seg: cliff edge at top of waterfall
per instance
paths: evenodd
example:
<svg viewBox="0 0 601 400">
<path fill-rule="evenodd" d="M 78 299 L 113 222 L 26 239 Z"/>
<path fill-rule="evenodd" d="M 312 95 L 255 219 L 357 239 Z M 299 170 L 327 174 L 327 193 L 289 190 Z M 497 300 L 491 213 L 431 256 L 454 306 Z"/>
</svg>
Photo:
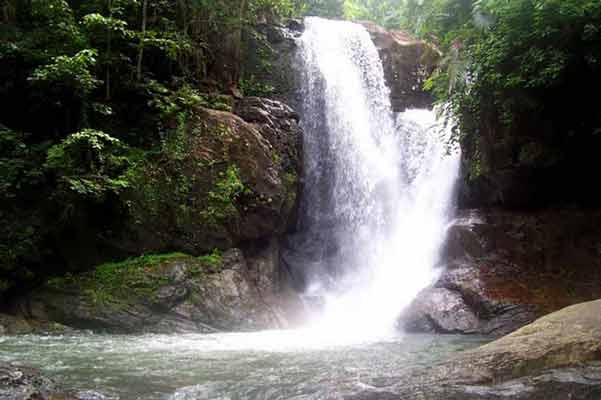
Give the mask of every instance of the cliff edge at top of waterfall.
<svg viewBox="0 0 601 400">
<path fill-rule="evenodd" d="M 407 32 L 395 30 L 387 30 L 372 22 L 366 21 L 358 22 L 365 27 L 377 48 L 381 58 L 386 82 L 390 90 L 392 109 L 397 112 L 401 112 L 409 108 L 431 108 L 434 100 L 432 94 L 424 89 L 424 84 L 439 64 L 442 54 L 440 50 L 430 43 L 416 38 Z"/>
<path fill-rule="evenodd" d="M 386 29 L 370 21 L 358 21 L 368 32 L 379 53 L 387 85 L 390 90 L 390 98 L 392 107 L 395 112 L 401 112 L 409 108 L 431 108 L 434 100 L 432 94 L 424 89 L 424 82 L 436 68 L 441 60 L 442 54 L 438 48 L 432 44 L 417 38 L 404 31 Z M 269 90 L 269 97 L 284 101 L 297 111 L 301 111 L 302 98 L 301 83 L 298 77 L 299 70 L 297 52 L 297 40 L 306 27 L 298 20 L 290 20 L 285 24 L 262 24 L 257 27 L 258 35 L 248 37 L 245 44 L 250 50 L 243 69 L 243 82 L 261 83 L 257 87 Z M 269 64 L 269 68 L 263 67 Z"/>
</svg>

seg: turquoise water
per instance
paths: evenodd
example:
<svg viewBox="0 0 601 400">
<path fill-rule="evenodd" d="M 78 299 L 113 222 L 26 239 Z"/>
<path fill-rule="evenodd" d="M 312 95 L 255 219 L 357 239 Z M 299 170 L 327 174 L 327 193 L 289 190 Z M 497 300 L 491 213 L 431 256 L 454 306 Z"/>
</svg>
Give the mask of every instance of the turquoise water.
<svg viewBox="0 0 601 400">
<path fill-rule="evenodd" d="M 474 347 L 485 342 L 487 338 L 446 335 L 409 335 L 393 337 L 383 341 L 349 344 L 337 344 L 335 338 L 322 342 L 310 339 L 302 331 L 268 331 L 252 333 L 231 333 L 200 335 L 142 335 L 138 336 L 83 334 L 59 336 L 41 336 L 33 335 L 0 337 L 0 360 L 39 368 L 47 375 L 69 388 L 98 391 L 110 399 L 132 400 L 137 399 L 153 400 L 158 399 L 186 400 L 215 399 L 231 400 L 320 399 L 333 399 L 372 386 L 384 385 L 409 369 L 421 366 L 427 366 L 456 352 Z"/>
</svg>

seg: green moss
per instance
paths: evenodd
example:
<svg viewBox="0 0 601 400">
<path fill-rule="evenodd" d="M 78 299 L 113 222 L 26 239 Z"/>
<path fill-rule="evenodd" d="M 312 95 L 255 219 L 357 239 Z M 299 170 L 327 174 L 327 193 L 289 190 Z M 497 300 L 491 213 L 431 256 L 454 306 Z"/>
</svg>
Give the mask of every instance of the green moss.
<svg viewBox="0 0 601 400">
<path fill-rule="evenodd" d="M 55 290 L 80 293 L 93 305 L 122 309 L 132 304 L 147 303 L 153 304 L 156 300 L 157 290 L 162 286 L 173 283 L 169 275 L 164 269 L 171 266 L 173 261 L 181 260 L 186 262 L 186 268 L 185 272 L 188 277 L 200 278 L 209 273 L 215 273 L 221 271 L 222 259 L 220 251 L 215 249 L 212 253 L 198 257 L 194 257 L 181 253 L 173 253 L 153 255 L 145 255 L 118 262 L 112 262 L 99 265 L 92 271 L 77 275 L 69 274 L 65 276 L 51 279 L 47 282 L 47 286 Z"/>
<path fill-rule="evenodd" d="M 162 142 L 162 153 L 172 160 L 182 160 L 185 158 L 187 150 L 187 133 L 186 131 L 188 116 L 186 112 L 179 112 L 176 116 L 177 125 L 175 129 L 170 130 Z"/>
<path fill-rule="evenodd" d="M 212 253 L 203 256 L 197 257 L 210 271 L 215 272 L 219 271 L 222 264 L 221 250 L 215 248 Z"/>
<path fill-rule="evenodd" d="M 219 177 L 212 190 L 210 190 L 207 197 L 208 201 L 207 207 L 201 211 L 200 215 L 203 220 L 210 224 L 224 223 L 236 216 L 238 212 L 235 205 L 236 199 L 245 191 L 245 187 L 241 180 L 238 168 L 234 165 L 230 165 L 225 172 L 219 173 Z"/>
<path fill-rule="evenodd" d="M 296 200 L 298 180 L 298 176 L 294 173 L 290 172 L 284 173 L 284 184 L 286 188 L 286 192 L 285 207 L 291 210 L 294 205 Z"/>
<path fill-rule="evenodd" d="M 156 291 L 160 286 L 170 283 L 169 278 L 163 274 L 161 270 L 168 262 L 180 259 L 194 259 L 182 253 L 170 253 L 158 255 L 146 255 L 119 262 L 113 262 L 100 265 L 90 272 L 78 275 L 69 275 L 59 278 L 54 278 L 48 281 L 48 286 L 57 290 L 80 291 L 96 305 L 104 305 L 124 303 L 140 298 L 152 301 Z"/>
<path fill-rule="evenodd" d="M 246 96 L 250 96 L 267 97 L 274 93 L 275 89 L 272 85 L 262 82 L 253 75 L 252 75 L 247 79 L 240 79 L 238 86 Z"/>
<path fill-rule="evenodd" d="M 272 158 L 273 162 L 277 165 L 281 165 L 282 163 L 282 158 L 280 154 L 274 151 L 272 154 Z"/>
<path fill-rule="evenodd" d="M 233 97 L 226 95 L 213 95 L 207 97 L 207 107 L 210 108 L 222 111 L 232 111 L 233 105 Z"/>
</svg>

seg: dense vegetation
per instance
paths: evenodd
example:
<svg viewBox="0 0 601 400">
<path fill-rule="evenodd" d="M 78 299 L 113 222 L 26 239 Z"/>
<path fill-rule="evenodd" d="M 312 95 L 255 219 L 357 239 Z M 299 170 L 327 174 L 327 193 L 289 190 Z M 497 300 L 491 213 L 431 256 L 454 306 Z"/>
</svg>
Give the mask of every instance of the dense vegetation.
<svg viewBox="0 0 601 400">
<path fill-rule="evenodd" d="M 67 251 L 84 266 L 111 256 L 95 254 L 86 244 L 112 233 L 131 210 L 127 197 L 122 195 L 159 154 L 168 153 L 167 159 L 178 163 L 177 136 L 186 122 L 187 111 L 197 105 L 226 110 L 231 107 L 231 95 L 239 96 L 238 85 L 251 94 L 256 88 L 241 79 L 241 61 L 244 56 L 243 35 L 252 34 L 254 24 L 320 8 L 320 2 L 295 3 L 287 0 L 222 1 L 218 0 L 8 0 L 0 3 L 0 207 L 0 293 L 13 288 L 16 282 L 36 282 L 47 273 L 61 273 L 81 266 L 64 264 Z"/>
<path fill-rule="evenodd" d="M 512 180 L 519 174 L 523 181 L 537 182 L 539 190 L 524 198 L 504 199 L 509 203 L 520 205 L 548 203 L 557 199 L 597 204 L 599 194 L 587 184 L 577 185 L 574 180 L 588 181 L 587 175 L 595 166 L 596 150 L 600 144 L 601 114 L 589 96 L 596 93 L 601 86 L 601 2 L 593 0 L 437 0 L 429 1 L 407 0 L 403 9 L 402 26 L 423 38 L 435 41 L 445 51 L 446 59 L 439 72 L 430 79 L 427 86 L 434 91 L 440 102 L 450 109 L 455 130 L 454 140 L 461 143 L 467 158 L 467 171 L 471 180 L 488 179 L 490 185 L 500 186 L 500 181 L 509 179 L 501 171 L 512 171 Z"/>
<path fill-rule="evenodd" d="M 226 110 L 232 105 L 226 96 L 269 92 L 258 82 L 242 78 L 241 64 L 245 56 L 244 35 L 255 35 L 254 25 L 282 18 L 313 15 L 360 20 L 369 18 L 389 28 L 402 28 L 437 44 L 446 54 L 444 63 L 426 85 L 453 114 L 454 140 L 463 144 L 469 178 L 495 180 L 496 172 L 512 168 L 541 171 L 549 186 L 592 169 L 601 136 L 601 115 L 587 94 L 595 94 L 601 85 L 601 2 L 594 0 L 120 0 L 5 0 L 0 3 L 0 173 L 0 293 L 15 287 L 15 282 L 36 283 L 42 276 L 79 267 L 64 264 L 64 251 L 79 253 L 82 265 L 102 261 L 111 255 L 91 256 L 84 239 L 111 233 L 130 210 L 122 194 L 137 178 L 136 171 L 144 170 L 148 159 L 165 152 L 177 152 L 172 138 L 185 123 L 188 109 L 197 105 Z M 565 193 L 594 202 L 598 198 L 570 187 Z"/>
</svg>

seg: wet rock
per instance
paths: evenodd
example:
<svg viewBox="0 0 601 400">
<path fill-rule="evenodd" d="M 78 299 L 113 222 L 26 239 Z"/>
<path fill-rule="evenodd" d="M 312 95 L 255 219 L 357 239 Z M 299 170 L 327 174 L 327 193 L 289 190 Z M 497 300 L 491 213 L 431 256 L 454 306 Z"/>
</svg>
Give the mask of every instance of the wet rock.
<svg viewBox="0 0 601 400">
<path fill-rule="evenodd" d="M 403 31 L 387 30 L 371 22 L 360 22 L 370 34 L 378 50 L 382 63 L 387 84 L 390 90 L 391 102 L 394 111 L 401 112 L 408 108 L 428 108 L 432 106 L 433 98 L 431 94 L 423 89 L 424 82 L 429 77 L 436 67 L 441 57 L 440 51 L 430 44 L 415 38 Z"/>
<path fill-rule="evenodd" d="M 424 400 L 560 400 L 568 399 L 577 400 L 598 400 L 601 396 L 601 363 L 592 363 L 582 366 L 550 370 L 537 374 L 496 384 L 485 385 L 479 384 L 471 384 L 454 380 L 453 378 L 437 376 L 438 381 L 424 377 L 429 373 L 437 371 L 427 371 L 415 372 L 410 376 L 400 377 L 404 382 L 392 387 L 365 390 L 357 394 L 341 397 L 346 400 L 411 400 L 415 399 Z"/>
<path fill-rule="evenodd" d="M 344 399 L 385 399 L 389 398 L 439 400 L 495 400 L 506 399 L 537 400 L 570 399 L 595 400 L 601 397 L 601 299 L 568 307 L 539 319 L 509 335 L 481 347 L 461 353 L 431 368 L 415 370 L 397 378 L 396 383 L 369 389 Z"/>
<path fill-rule="evenodd" d="M 248 87 L 246 95 L 258 94 L 285 102 L 297 111 L 301 111 L 302 97 L 298 66 L 300 62 L 296 52 L 298 45 L 297 40 L 305 28 L 300 20 L 289 20 L 282 24 L 258 24 L 253 31 L 247 32 L 245 41 L 247 50 L 245 65 L 243 69 L 243 81 Z M 426 108 L 432 106 L 433 99 L 432 94 L 423 90 L 423 84 L 437 66 L 442 54 L 434 46 L 413 37 L 405 32 L 385 29 L 371 22 L 359 22 L 368 30 L 379 52 L 382 62 L 386 81 L 391 92 L 391 102 L 394 111 L 399 112 L 409 108 Z"/>
<path fill-rule="evenodd" d="M 457 332 L 502 335 L 510 332 L 532 321 L 537 317 L 569 305 L 601 297 L 601 258 L 598 244 L 601 237 L 601 213 L 567 209 L 530 212 L 494 210 L 462 210 L 449 232 L 448 241 L 443 253 L 444 269 L 434 287 L 455 293 L 455 309 L 470 311 L 479 321 L 476 329 L 464 329 L 458 324 L 450 331 Z M 404 314 L 405 326 L 409 329 L 421 331 L 448 331 L 450 327 L 442 329 L 435 323 L 426 324 L 415 322 L 430 320 L 435 316 L 436 290 L 427 289 L 421 293 Z"/>
<path fill-rule="evenodd" d="M 4 314 L 0 314 L 0 335 L 40 334 L 62 334 L 64 333 L 73 332 L 73 329 L 67 326 L 58 323 L 45 320 L 41 320 L 24 318 L 20 316 L 16 316 Z"/>
<path fill-rule="evenodd" d="M 146 332 L 168 333 L 179 332 L 205 332 L 267 329 L 281 326 L 284 322 L 277 308 L 276 295 L 267 296 L 274 288 L 259 285 L 244 256 L 239 249 L 231 249 L 219 256 L 199 258 L 178 254 L 129 260 L 120 265 L 110 264 L 100 266 L 94 271 L 75 276 L 54 279 L 18 302 L 17 311 L 26 317 L 57 321 L 80 328 L 100 331 L 133 333 Z"/>
<path fill-rule="evenodd" d="M 589 362 L 601 361 L 601 299 L 571 306 L 543 317 L 511 334 L 488 344 L 462 354 L 455 358 L 456 363 L 450 363 L 445 366 L 451 374 L 482 382 L 488 382 L 515 379 L 525 375 L 535 374 L 548 369 L 577 366 Z"/>
<path fill-rule="evenodd" d="M 478 332 L 480 325 L 480 320 L 465 303 L 459 293 L 443 288 L 430 288 L 419 294 L 423 301 L 414 302 L 412 309 L 407 310 L 408 316 L 404 321 L 404 328 L 411 332 L 467 333 Z"/>
<path fill-rule="evenodd" d="M 76 393 L 76 396 L 77 400 L 106 400 L 106 396 L 102 394 L 95 391 L 87 390 L 85 391 L 81 391 Z"/>
<path fill-rule="evenodd" d="M 32 368 L 22 367 L 0 362 L 0 400 L 49 400 L 53 399 L 70 400 L 76 400 L 77 397 L 60 390 L 53 381 L 41 375 L 39 371 Z"/>
</svg>

